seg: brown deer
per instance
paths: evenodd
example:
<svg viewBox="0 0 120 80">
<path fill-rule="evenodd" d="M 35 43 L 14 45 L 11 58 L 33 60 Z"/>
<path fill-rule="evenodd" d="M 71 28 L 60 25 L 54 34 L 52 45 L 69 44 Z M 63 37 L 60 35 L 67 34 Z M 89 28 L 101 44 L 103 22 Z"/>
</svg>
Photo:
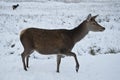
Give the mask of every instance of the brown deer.
<svg viewBox="0 0 120 80">
<path fill-rule="evenodd" d="M 104 31 L 105 29 L 105 28 L 98 24 L 95 20 L 95 19 L 98 15 L 92 17 L 91 14 L 89 14 L 86 20 L 85 20 L 77 27 L 73 29 L 69 30 L 64 29 L 50 30 L 34 28 L 28 28 L 22 31 L 21 32 L 20 39 L 22 44 L 24 48 L 24 52 L 21 54 L 22 58 L 23 65 L 24 69 L 25 70 L 27 71 L 29 59 L 30 54 L 32 54 L 34 50 L 35 50 L 40 53 L 46 55 L 56 54 L 57 56 L 57 72 L 59 72 L 59 68 L 61 61 L 62 56 L 64 55 L 69 56 L 73 56 L 75 60 L 76 64 L 76 72 L 78 72 L 79 68 L 79 63 L 77 59 L 76 55 L 73 51 L 72 53 L 71 51 L 75 44 L 87 35 L 89 31 L 93 31 L 97 32 L 100 31 Z"/>
</svg>

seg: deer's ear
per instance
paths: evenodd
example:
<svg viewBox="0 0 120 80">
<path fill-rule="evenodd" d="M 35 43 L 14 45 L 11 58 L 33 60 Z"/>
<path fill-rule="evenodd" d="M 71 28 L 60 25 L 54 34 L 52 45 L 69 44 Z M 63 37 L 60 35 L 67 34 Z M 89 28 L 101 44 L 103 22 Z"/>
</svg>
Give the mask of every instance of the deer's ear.
<svg viewBox="0 0 120 80">
<path fill-rule="evenodd" d="M 92 15 L 90 13 L 87 18 L 87 21 L 90 21 L 92 17 Z"/>
<path fill-rule="evenodd" d="M 100 15 L 96 15 L 91 18 L 94 19 L 98 16 Z"/>
</svg>

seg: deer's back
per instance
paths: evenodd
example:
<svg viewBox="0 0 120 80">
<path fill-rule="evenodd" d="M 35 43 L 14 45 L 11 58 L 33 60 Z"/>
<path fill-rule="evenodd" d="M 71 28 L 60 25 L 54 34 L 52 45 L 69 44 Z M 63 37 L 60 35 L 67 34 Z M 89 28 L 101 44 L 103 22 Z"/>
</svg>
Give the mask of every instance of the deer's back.
<svg viewBox="0 0 120 80">
<path fill-rule="evenodd" d="M 33 28 L 29 28 L 25 30 L 22 32 L 22 33 L 21 37 L 24 38 L 30 38 L 26 40 L 30 40 L 27 42 L 31 42 L 31 45 L 33 45 L 35 50 L 41 53 L 45 54 L 49 54 L 58 53 L 60 51 L 68 50 L 69 49 L 71 50 L 73 46 L 73 41 L 71 37 L 71 34 L 69 30 L 49 30 L 41 29 Z M 22 40 L 21 41 L 22 43 Z"/>
</svg>

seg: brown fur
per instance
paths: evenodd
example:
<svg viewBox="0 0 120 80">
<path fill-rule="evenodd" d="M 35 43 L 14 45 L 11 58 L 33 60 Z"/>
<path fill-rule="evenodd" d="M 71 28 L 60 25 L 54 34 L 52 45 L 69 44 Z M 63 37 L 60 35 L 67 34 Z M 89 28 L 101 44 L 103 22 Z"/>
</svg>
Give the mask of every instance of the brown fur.
<svg viewBox="0 0 120 80">
<path fill-rule="evenodd" d="M 59 66 L 61 61 L 61 57 L 62 55 L 73 56 L 76 62 L 76 70 L 78 73 L 79 65 L 76 55 L 74 54 L 76 53 L 71 52 L 72 49 L 76 43 L 76 42 L 80 41 L 83 37 L 85 37 L 86 33 L 87 35 L 89 31 L 102 31 L 106 28 L 104 28 L 98 24 L 97 23 L 95 20 L 95 16 L 91 17 L 90 14 L 87 19 L 88 20 L 83 21 L 79 26 L 71 30 L 60 29 L 58 30 L 49 30 L 34 28 L 28 28 L 22 31 L 20 37 L 20 39 L 22 43 L 24 48 L 24 52 L 22 54 L 22 58 L 24 69 L 27 70 L 28 65 L 29 55 L 35 50 L 40 53 L 45 55 L 56 54 L 57 56 L 57 72 L 59 72 Z M 91 24 L 94 22 L 97 24 L 95 26 Z M 94 28 L 89 28 L 91 26 Z M 26 62 L 25 64 L 25 60 L 26 58 Z M 97 26 L 97 30 L 96 28 Z"/>
</svg>

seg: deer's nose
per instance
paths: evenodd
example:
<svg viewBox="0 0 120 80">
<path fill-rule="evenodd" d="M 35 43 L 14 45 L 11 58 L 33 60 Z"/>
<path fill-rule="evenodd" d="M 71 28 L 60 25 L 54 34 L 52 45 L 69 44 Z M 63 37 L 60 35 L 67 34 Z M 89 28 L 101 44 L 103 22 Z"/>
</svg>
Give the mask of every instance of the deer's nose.
<svg viewBox="0 0 120 80">
<path fill-rule="evenodd" d="M 103 29 L 104 30 L 105 30 L 104 26 Z"/>
</svg>

